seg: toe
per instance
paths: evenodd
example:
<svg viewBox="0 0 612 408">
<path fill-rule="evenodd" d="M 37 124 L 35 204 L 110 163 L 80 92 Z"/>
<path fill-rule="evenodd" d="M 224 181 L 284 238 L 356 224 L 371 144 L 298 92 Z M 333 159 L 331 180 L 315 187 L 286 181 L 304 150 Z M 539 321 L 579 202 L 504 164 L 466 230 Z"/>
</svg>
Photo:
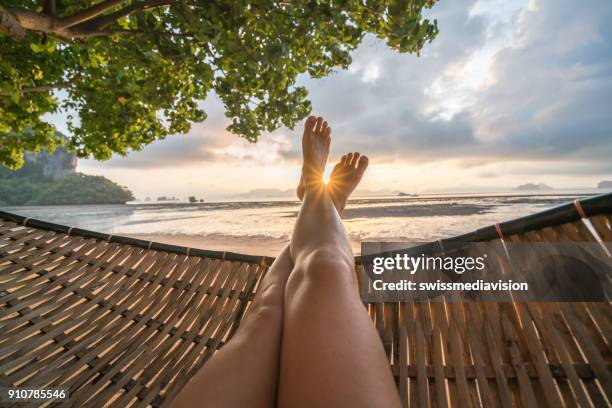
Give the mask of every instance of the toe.
<svg viewBox="0 0 612 408">
<path fill-rule="evenodd" d="M 323 135 L 326 137 L 324 138 L 330 139 L 331 135 L 331 127 L 328 127 L 326 126 L 323 132 Z"/>
<path fill-rule="evenodd" d="M 343 167 L 346 164 L 347 156 L 348 155 L 343 155 L 341 158 L 340 163 Z"/>
<path fill-rule="evenodd" d="M 360 155 L 360 153 L 358 152 L 354 152 L 350 164 L 351 167 L 356 167 L 358 159 L 359 159 Z"/>
<path fill-rule="evenodd" d="M 362 173 L 366 170 L 367 166 L 368 168 L 369 160 L 367 156 L 361 156 L 358 161 L 357 164 L 357 169 L 360 174 L 364 174 Z"/>
<path fill-rule="evenodd" d="M 306 121 L 305 124 L 305 131 L 308 132 L 312 132 L 317 118 L 314 116 L 309 116 Z"/>
<path fill-rule="evenodd" d="M 353 155 L 353 153 L 348 153 L 346 156 L 346 160 L 345 165 L 350 166 L 351 164 L 352 159 Z"/>
<path fill-rule="evenodd" d="M 316 119 L 316 123 L 314 127 L 314 132 L 318 134 L 319 133 L 320 133 L 323 121 L 323 118 L 321 117 L 317 117 Z"/>
</svg>

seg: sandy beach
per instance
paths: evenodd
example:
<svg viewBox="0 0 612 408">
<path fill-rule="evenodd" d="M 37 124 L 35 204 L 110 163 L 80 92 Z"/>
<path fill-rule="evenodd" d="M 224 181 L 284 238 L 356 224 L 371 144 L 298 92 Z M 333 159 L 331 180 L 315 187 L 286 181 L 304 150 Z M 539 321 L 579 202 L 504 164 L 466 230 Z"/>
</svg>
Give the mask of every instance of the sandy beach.
<svg viewBox="0 0 612 408">
<path fill-rule="evenodd" d="M 168 234 L 117 234 L 135 238 L 195 248 L 233 252 L 252 255 L 263 255 L 276 257 L 288 242 L 288 240 L 265 237 L 239 237 L 216 235 L 206 235 Z M 360 253 L 360 241 L 351 241 L 355 255 Z"/>
<path fill-rule="evenodd" d="M 287 243 L 297 215 L 297 205 L 293 202 L 262 201 L 258 202 L 219 202 L 190 204 L 184 203 L 74 206 L 34 206 L 6 207 L 2 210 L 36 219 L 96 231 L 188 247 L 233 252 L 254 255 L 276 256 Z M 513 219 L 550 208 L 581 196 L 561 194 L 553 195 L 525 196 L 501 195 L 453 197 L 381 197 L 355 200 L 346 210 L 342 216 L 355 253 L 360 253 L 360 241 L 413 242 L 425 242 L 461 234 L 499 222 Z"/>
</svg>

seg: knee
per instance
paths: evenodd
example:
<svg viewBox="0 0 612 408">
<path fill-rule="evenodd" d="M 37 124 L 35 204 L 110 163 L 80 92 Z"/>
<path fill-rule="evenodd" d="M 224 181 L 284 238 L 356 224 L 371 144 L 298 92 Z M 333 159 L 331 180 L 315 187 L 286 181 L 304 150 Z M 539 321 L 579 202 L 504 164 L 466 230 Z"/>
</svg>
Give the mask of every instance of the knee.
<svg viewBox="0 0 612 408">
<path fill-rule="evenodd" d="M 254 331 L 258 331 L 264 328 L 270 328 L 281 323 L 283 316 L 283 305 L 276 302 L 269 301 L 260 297 L 259 301 L 254 301 L 250 310 L 246 314 L 237 333 L 241 333 L 242 334 L 246 332 L 250 333 Z"/>
<path fill-rule="evenodd" d="M 266 310 L 270 310 L 274 311 L 278 309 L 282 309 L 284 293 L 284 285 L 274 282 L 276 283 L 271 283 L 260 289 L 257 294 L 253 303 L 253 307 L 257 309 Z"/>
<path fill-rule="evenodd" d="M 342 269 L 354 269 L 354 260 L 351 254 L 345 251 L 339 250 L 336 248 L 331 249 L 329 248 L 319 248 L 309 253 L 305 258 L 304 266 L 308 269 L 327 270 L 331 269 L 335 270 Z"/>
<path fill-rule="evenodd" d="M 306 254 L 301 258 L 296 261 L 293 275 L 297 273 L 309 278 L 328 277 L 354 276 L 354 261 L 351 255 L 337 250 L 332 250 L 325 248 L 320 248 Z"/>
<path fill-rule="evenodd" d="M 252 309 L 251 316 L 251 320 L 258 322 L 258 324 L 263 324 L 263 322 L 273 322 L 282 320 L 283 312 L 283 306 L 276 304 L 269 304 L 261 303 Z"/>
</svg>

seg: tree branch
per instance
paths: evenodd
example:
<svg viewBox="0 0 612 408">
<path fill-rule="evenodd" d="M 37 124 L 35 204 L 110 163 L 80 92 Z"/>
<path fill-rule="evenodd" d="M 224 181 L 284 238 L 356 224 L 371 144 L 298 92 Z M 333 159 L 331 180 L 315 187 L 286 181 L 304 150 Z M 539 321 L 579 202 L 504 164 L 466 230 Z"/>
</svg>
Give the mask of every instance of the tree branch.
<svg viewBox="0 0 612 408">
<path fill-rule="evenodd" d="M 20 89 L 20 94 L 32 93 L 36 93 L 47 92 L 51 90 L 58 89 L 63 89 L 70 88 L 74 85 L 72 81 L 67 81 L 69 82 L 65 82 L 54 84 L 38 86 L 26 87 Z M 0 95 L 4 96 L 8 96 L 13 93 L 7 92 L 2 92 Z"/>
<path fill-rule="evenodd" d="M 84 26 L 84 28 L 92 30 L 99 30 L 104 28 L 118 20 L 118 19 L 136 12 L 160 7 L 171 6 L 174 2 L 170 0 L 149 0 L 136 2 L 124 8 L 108 15 L 100 16 L 88 22 Z"/>
<path fill-rule="evenodd" d="M 21 25 L 18 19 L 11 12 L 0 5 L 0 32 L 17 39 L 22 40 L 25 38 L 26 32 L 24 28 Z"/>
<path fill-rule="evenodd" d="M 62 27 L 60 20 L 54 17 L 41 13 L 19 8 L 11 8 L 7 9 L 0 7 L 0 31 L 22 41 L 25 37 L 26 30 L 30 30 L 53 35 L 66 39 L 74 39 L 113 34 L 122 34 L 117 30 L 113 30 L 118 32 L 93 30 L 85 29 L 80 26 L 76 27 Z"/>
<path fill-rule="evenodd" d="M 61 19 L 59 22 L 60 27 L 65 28 L 71 27 L 85 22 L 90 20 L 96 17 L 117 5 L 122 3 L 126 0 L 106 0 L 94 6 L 76 13 L 70 16 Z"/>
<path fill-rule="evenodd" d="M 10 14 L 19 26 L 21 30 L 30 30 L 48 33 L 54 33 L 63 37 L 69 37 L 64 29 L 58 28 L 57 19 L 44 14 L 21 8 L 9 8 L 7 9 L 0 9 L 0 13 L 6 15 Z"/>
<path fill-rule="evenodd" d="M 24 93 L 30 93 L 45 92 L 56 89 L 65 89 L 70 88 L 74 85 L 73 82 L 64 82 L 62 83 L 61 83 L 46 85 L 32 87 L 28 87 L 22 88 L 21 92 Z"/>
<path fill-rule="evenodd" d="M 94 37 L 98 36 L 119 35 L 133 35 L 142 34 L 159 36 L 176 37 L 194 38 L 193 34 L 189 33 L 176 33 L 165 31 L 134 30 L 118 29 L 109 29 L 105 30 L 86 31 L 81 34 L 79 38 Z"/>
<path fill-rule="evenodd" d="M 360 5 L 366 9 L 367 10 L 380 16 L 385 16 L 385 12 L 382 12 L 373 8 L 369 6 L 364 2 L 360 2 Z"/>
<path fill-rule="evenodd" d="M 109 30 L 87 30 L 82 33 L 78 38 L 96 37 L 114 35 L 124 35 L 141 34 L 146 32 L 139 30 L 134 30 L 114 29 Z"/>
<path fill-rule="evenodd" d="M 173 5 L 175 1 L 169 0 L 144 0 L 135 2 L 126 7 L 113 13 L 100 16 L 105 11 L 125 1 L 126 0 L 105 0 L 90 8 L 61 19 L 57 18 L 51 14 L 41 13 L 21 8 L 5 8 L 0 5 L 0 32 L 19 40 L 23 40 L 28 30 L 54 35 L 61 38 L 72 39 L 109 35 L 137 33 L 136 31 L 126 30 L 102 30 L 107 26 L 124 16 L 140 11 L 161 7 Z M 52 11 L 55 0 L 45 0 L 44 9 Z"/>
</svg>

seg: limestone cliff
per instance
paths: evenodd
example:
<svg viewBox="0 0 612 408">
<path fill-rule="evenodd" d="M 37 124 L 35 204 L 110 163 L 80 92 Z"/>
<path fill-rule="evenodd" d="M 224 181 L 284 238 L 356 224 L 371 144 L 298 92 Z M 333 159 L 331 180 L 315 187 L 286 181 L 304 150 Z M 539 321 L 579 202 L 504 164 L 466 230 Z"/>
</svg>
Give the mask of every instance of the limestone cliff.
<svg viewBox="0 0 612 408">
<path fill-rule="evenodd" d="M 44 177 L 53 179 L 57 179 L 69 174 L 75 173 L 77 166 L 77 157 L 75 153 L 69 152 L 65 149 L 60 147 L 51 153 L 47 153 L 44 149 L 38 153 L 26 152 L 24 155 L 24 167 L 34 167 L 41 171 Z"/>
</svg>

